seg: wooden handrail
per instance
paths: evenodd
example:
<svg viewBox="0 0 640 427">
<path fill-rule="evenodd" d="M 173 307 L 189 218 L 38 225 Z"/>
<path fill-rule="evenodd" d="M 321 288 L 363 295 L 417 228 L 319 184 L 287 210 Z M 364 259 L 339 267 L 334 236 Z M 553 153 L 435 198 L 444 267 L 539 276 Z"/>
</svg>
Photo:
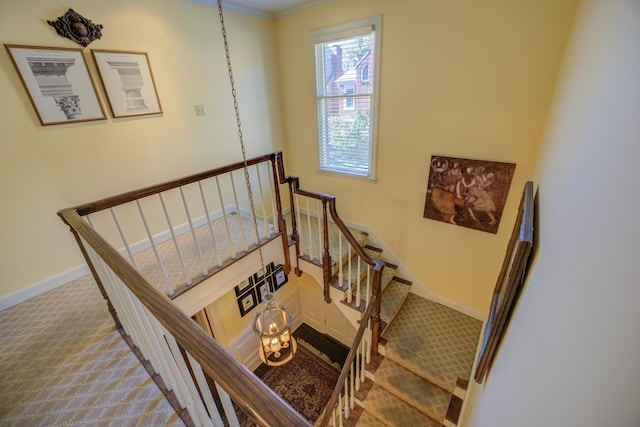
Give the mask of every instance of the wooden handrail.
<svg viewBox="0 0 640 427">
<path fill-rule="evenodd" d="M 332 410 L 336 405 L 342 389 L 348 377 L 352 365 L 357 354 L 359 345 L 367 328 L 368 322 L 372 314 L 377 296 L 372 296 L 371 303 L 365 311 L 358 330 L 354 339 L 354 344 L 351 348 L 344 363 L 340 374 L 331 396 L 326 406 L 324 415 L 319 426 L 323 427 L 327 426 L 330 420 Z"/>
<path fill-rule="evenodd" d="M 329 211 L 334 222 L 341 232 L 347 239 L 360 258 L 361 258 L 370 266 L 375 268 L 378 263 L 383 264 L 381 261 L 371 259 L 353 236 L 338 214 L 336 208 L 335 196 L 323 193 L 319 193 L 300 188 L 299 183 L 299 178 L 295 176 L 287 176 L 284 171 L 281 151 L 275 153 L 277 160 L 279 180 L 281 184 L 289 183 L 292 188 L 294 193 L 307 197 L 319 200 L 324 204 L 327 203 L 329 206 Z"/>
<path fill-rule="evenodd" d="M 265 385 L 243 365 L 228 353 L 169 299 L 157 290 L 103 238 L 85 222 L 75 208 L 62 209 L 57 213 L 70 228 L 76 234 L 94 250 L 142 303 L 175 338 L 182 347 L 191 354 L 209 376 L 221 386 L 244 412 L 261 426 L 311 426 L 308 422 L 287 403 Z"/>
<path fill-rule="evenodd" d="M 244 162 L 238 162 L 233 164 L 201 172 L 196 174 L 135 190 L 74 207 L 75 211 L 81 216 L 89 214 L 143 198 L 199 181 L 244 168 Z M 247 160 L 247 166 L 250 166 L 267 161 L 272 161 L 272 169 L 275 169 L 276 152 Z"/>
<path fill-rule="evenodd" d="M 323 209 L 324 218 L 327 218 L 326 210 L 328 205 L 329 212 L 335 224 L 359 257 L 373 269 L 372 296 L 360 322 L 361 323 L 330 399 L 326 407 L 320 426 L 324 427 L 329 423 L 333 409 L 337 402 L 350 370 L 370 319 L 371 319 L 372 335 L 371 349 L 374 354 L 378 353 L 378 344 L 381 326 L 380 312 L 381 308 L 381 295 L 382 273 L 384 266 L 384 262 L 370 258 L 354 237 L 337 212 L 335 196 L 311 191 L 300 188 L 299 177 L 285 175 L 282 152 L 275 153 L 279 180 L 281 184 L 288 183 L 291 197 L 292 220 L 294 227 L 297 255 L 300 256 L 299 240 L 295 226 L 295 206 L 293 200 L 293 193 L 321 201 Z M 329 295 L 329 284 L 331 268 L 331 258 L 329 254 L 329 250 L 327 221 L 325 220 L 323 226 L 323 281 L 324 298 L 327 303 L 331 302 Z"/>
</svg>

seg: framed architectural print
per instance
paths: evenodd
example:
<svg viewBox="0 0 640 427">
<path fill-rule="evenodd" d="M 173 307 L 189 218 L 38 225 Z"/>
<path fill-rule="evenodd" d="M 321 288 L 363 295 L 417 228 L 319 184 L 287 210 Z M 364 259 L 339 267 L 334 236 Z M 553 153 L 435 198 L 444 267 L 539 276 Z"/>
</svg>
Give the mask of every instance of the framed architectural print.
<svg viewBox="0 0 640 427">
<path fill-rule="evenodd" d="M 143 52 L 130 52 L 107 50 L 91 50 L 103 85 L 105 90 L 112 115 L 116 118 L 163 113 L 161 106 L 147 53 Z"/>
<path fill-rule="evenodd" d="M 41 125 L 49 125 L 106 119 L 104 111 L 100 102 L 81 49 L 24 46 L 4 44 L 7 50 L 32 103 Z"/>
<path fill-rule="evenodd" d="M 534 212 L 534 195 L 533 182 L 529 181 L 525 185 L 516 222 L 506 252 L 502 267 L 497 280 L 492 299 L 488 318 L 485 327 L 484 335 L 478 359 L 478 363 L 474 378 L 476 382 L 482 383 L 493 362 L 501 341 L 507 329 L 510 317 L 514 308 L 520 288 L 524 280 L 529 257 L 531 253 L 533 244 Z"/>
</svg>

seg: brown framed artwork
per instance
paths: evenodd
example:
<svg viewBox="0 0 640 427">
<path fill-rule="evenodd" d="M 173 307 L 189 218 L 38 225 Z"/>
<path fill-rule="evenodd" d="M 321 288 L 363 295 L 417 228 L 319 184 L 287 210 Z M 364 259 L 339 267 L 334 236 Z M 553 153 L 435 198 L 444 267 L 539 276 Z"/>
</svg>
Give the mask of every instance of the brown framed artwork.
<svg viewBox="0 0 640 427">
<path fill-rule="evenodd" d="M 107 119 L 99 98 L 81 49 L 14 45 L 4 44 L 7 50 L 32 103 L 41 125 L 49 125 Z"/>
<path fill-rule="evenodd" d="M 91 49 L 107 98 L 110 110 L 114 118 L 148 115 L 162 113 L 162 109 L 156 88 L 147 52 L 133 52 Z"/>
<path fill-rule="evenodd" d="M 506 252 L 502 267 L 492 297 L 489 314 L 485 327 L 484 335 L 478 359 L 476 371 L 474 378 L 476 382 L 482 383 L 493 362 L 498 348 L 506 331 L 508 323 L 514 308 L 519 290 L 524 280 L 528 260 L 531 253 L 533 244 L 534 198 L 533 182 L 529 181 L 525 184 L 516 221 Z"/>
<path fill-rule="evenodd" d="M 441 156 L 432 156 L 429 165 L 429 173 L 424 212 L 423 217 L 496 234 L 497 232 L 516 164 Z"/>
</svg>

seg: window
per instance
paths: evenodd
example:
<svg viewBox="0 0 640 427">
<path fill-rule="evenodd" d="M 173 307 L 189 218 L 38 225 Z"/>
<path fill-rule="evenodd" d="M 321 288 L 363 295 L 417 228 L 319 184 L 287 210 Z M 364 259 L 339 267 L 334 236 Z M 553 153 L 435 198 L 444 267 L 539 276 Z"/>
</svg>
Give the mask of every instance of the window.
<svg viewBox="0 0 640 427">
<path fill-rule="evenodd" d="M 329 171 L 375 178 L 375 159 L 379 73 L 381 17 L 378 16 L 339 26 L 312 32 L 311 37 L 312 46 L 314 50 L 319 161 L 320 170 Z"/>
<path fill-rule="evenodd" d="M 361 81 L 364 82 L 368 82 L 369 80 L 369 68 L 368 64 L 366 64 L 362 67 L 361 74 Z"/>
<path fill-rule="evenodd" d="M 344 107 L 345 110 L 353 110 L 355 107 L 355 100 L 353 95 L 355 95 L 355 89 L 352 85 L 351 87 L 345 87 L 344 92 L 345 97 L 344 102 L 345 102 Z"/>
</svg>

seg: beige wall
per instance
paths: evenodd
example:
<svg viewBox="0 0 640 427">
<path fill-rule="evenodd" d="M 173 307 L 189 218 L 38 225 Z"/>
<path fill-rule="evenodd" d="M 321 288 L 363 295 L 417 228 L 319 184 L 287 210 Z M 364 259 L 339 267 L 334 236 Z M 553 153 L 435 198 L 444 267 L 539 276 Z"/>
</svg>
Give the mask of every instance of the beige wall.
<svg viewBox="0 0 640 427">
<path fill-rule="evenodd" d="M 430 291 L 481 312 L 487 312 L 491 292 L 498 274 L 524 182 L 530 178 L 558 69 L 578 0 L 513 1 L 503 0 L 426 1 L 422 0 L 339 0 L 277 21 L 277 37 L 280 54 L 285 123 L 286 161 L 288 172 L 300 176 L 302 187 L 337 195 L 339 211 L 345 218 L 369 225 Z M 311 53 L 309 39 L 310 31 L 374 15 L 382 15 L 382 53 L 377 174 L 376 182 L 317 173 L 317 163 Z M 516 170 L 502 223 L 496 236 L 423 218 L 429 159 L 434 154 L 517 163 Z"/>
<path fill-rule="evenodd" d="M 640 231 L 637 222 L 640 200 L 635 194 L 637 161 L 640 156 L 640 50 L 640 2 L 623 0 L 584 0 L 579 8 L 534 175 L 538 188 L 539 200 L 536 261 L 503 345 L 485 383 L 474 388 L 471 415 L 460 425 L 478 427 L 533 427 L 546 426 L 589 427 L 612 426 L 628 427 L 640 425 L 637 387 L 640 380 L 640 344 L 638 340 L 640 281 L 637 256 Z"/>
<path fill-rule="evenodd" d="M 55 214 L 59 209 L 241 160 L 217 9 L 180 0 L 88 1 L 73 7 L 86 18 L 104 26 L 102 38 L 92 43 L 89 48 L 148 52 L 163 110 L 163 115 L 41 127 L 7 52 L 0 52 L 0 127 L 2 134 L 0 197 L 3 206 L 0 217 L 4 229 L 1 241 L 0 298 L 66 272 L 83 262 L 71 235 Z M 274 47 L 274 22 L 228 12 L 226 17 L 248 155 L 253 156 L 280 149 L 281 137 L 277 56 Z M 64 14 L 67 9 L 64 4 L 41 0 L 0 0 L 0 39 L 1 43 L 78 48 L 82 46 L 58 35 L 46 22 Z M 195 117 L 194 104 L 204 104 L 206 117 Z"/>
</svg>

